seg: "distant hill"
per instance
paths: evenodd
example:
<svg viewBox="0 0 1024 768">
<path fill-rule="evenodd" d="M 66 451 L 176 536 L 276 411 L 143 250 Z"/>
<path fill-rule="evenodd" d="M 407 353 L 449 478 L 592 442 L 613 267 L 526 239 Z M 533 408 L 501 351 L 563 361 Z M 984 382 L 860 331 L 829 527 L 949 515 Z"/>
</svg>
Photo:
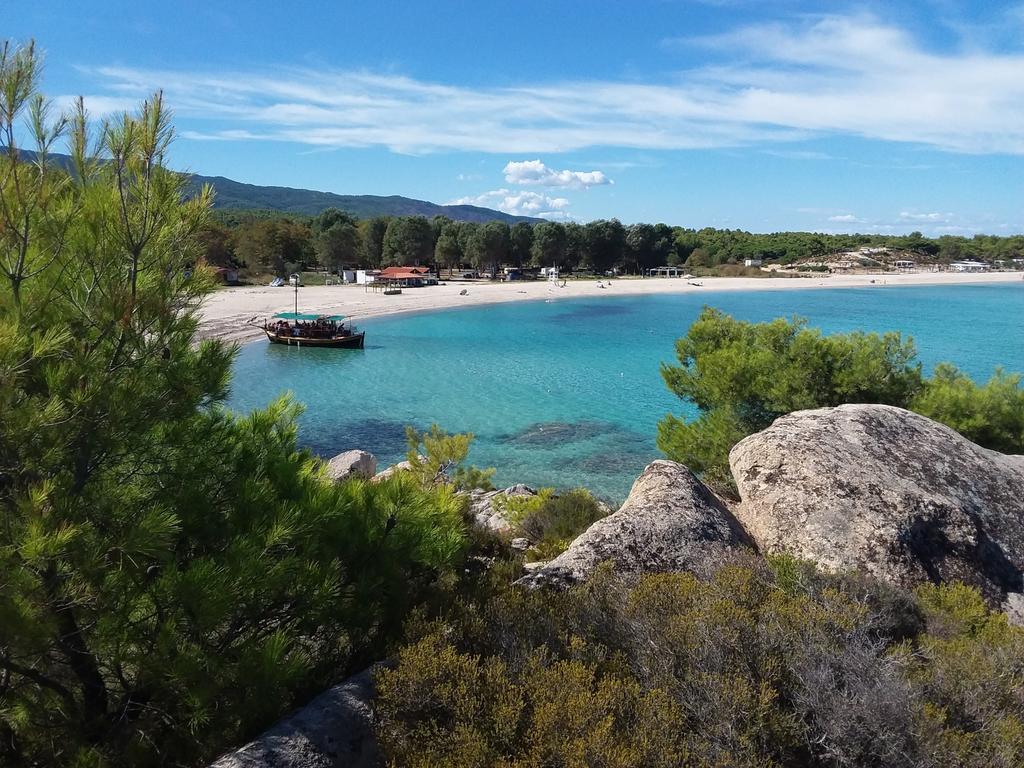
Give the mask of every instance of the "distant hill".
<svg viewBox="0 0 1024 768">
<path fill-rule="evenodd" d="M 332 207 L 345 211 L 358 218 L 378 216 L 423 216 L 429 218 L 440 215 L 446 216 L 456 221 L 477 222 L 499 221 L 511 224 L 522 221 L 536 223 L 544 220 L 538 218 L 518 216 L 483 207 L 468 205 L 444 205 L 400 196 L 346 195 L 296 188 L 247 184 L 223 177 L 211 177 L 190 173 L 187 194 L 191 196 L 197 193 L 205 183 L 215 190 L 214 209 L 273 211 L 310 216 Z M 70 156 L 51 152 L 53 162 L 69 170 L 72 166 Z M 25 156 L 32 157 L 32 151 L 21 150 Z"/>
<path fill-rule="evenodd" d="M 216 191 L 214 207 L 218 209 L 247 209 L 270 210 L 306 215 L 315 215 L 328 208 L 339 208 L 361 219 L 376 216 L 405 216 L 418 215 L 430 218 L 441 214 L 457 221 L 478 222 L 498 221 L 513 223 L 521 221 L 537 222 L 541 219 L 511 215 L 497 210 L 469 205 L 444 205 L 400 196 L 346 195 L 296 188 L 247 184 L 223 177 L 209 177 L 195 174 L 190 177 L 190 189 L 197 192 L 203 184 L 208 184 Z"/>
</svg>

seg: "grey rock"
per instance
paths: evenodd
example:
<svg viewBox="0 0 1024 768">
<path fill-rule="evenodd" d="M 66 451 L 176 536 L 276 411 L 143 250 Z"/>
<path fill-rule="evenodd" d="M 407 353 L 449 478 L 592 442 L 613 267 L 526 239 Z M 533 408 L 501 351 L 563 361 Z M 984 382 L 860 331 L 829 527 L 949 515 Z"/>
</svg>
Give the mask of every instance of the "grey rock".
<svg viewBox="0 0 1024 768">
<path fill-rule="evenodd" d="M 1003 604 L 1002 609 L 1007 615 L 1011 624 L 1024 627 L 1024 594 L 1020 593 L 1009 593 Z"/>
<path fill-rule="evenodd" d="M 510 548 L 517 551 L 525 551 L 529 549 L 531 545 L 530 540 L 524 537 L 515 537 L 510 542 Z"/>
<path fill-rule="evenodd" d="M 409 471 L 412 466 L 410 461 L 406 460 L 390 466 L 375 475 L 372 479 L 374 482 L 378 482 L 387 478 L 398 472 Z"/>
<path fill-rule="evenodd" d="M 899 585 L 959 580 L 979 588 L 994 607 L 1000 607 L 1008 594 L 1024 592 L 1024 459 L 984 449 L 945 426 L 906 410 L 883 405 L 845 405 L 837 407 L 796 412 L 780 418 L 769 428 L 738 443 L 730 453 L 730 465 L 742 500 L 736 514 L 763 552 L 787 552 L 836 571 L 856 570 Z"/>
<path fill-rule="evenodd" d="M 327 472 L 331 479 L 338 482 L 354 476 L 365 478 L 371 478 L 376 474 L 377 461 L 373 454 L 360 450 L 350 450 L 337 455 L 327 462 Z"/>
<path fill-rule="evenodd" d="M 749 539 L 724 503 L 684 465 L 659 459 L 649 465 L 635 482 L 627 499 L 618 511 L 594 523 L 570 545 L 568 549 L 541 568 L 521 578 L 517 583 L 527 586 L 564 585 L 584 579 L 603 561 L 611 561 L 618 570 L 626 572 L 661 572 L 684 571 L 707 575 L 732 552 L 750 546 Z"/>
<path fill-rule="evenodd" d="M 214 762 L 210 768 L 368 768 L 379 764 L 379 752 L 373 735 L 372 708 L 374 668 L 370 668 L 321 694 L 309 704 L 276 725 L 248 744 Z"/>
<path fill-rule="evenodd" d="M 469 491 L 469 511 L 476 524 L 482 528 L 498 533 L 507 533 L 511 531 L 512 525 L 504 516 L 495 501 L 502 497 L 518 496 L 523 497 L 536 496 L 536 491 L 528 486 L 522 484 L 518 484 L 505 489 L 488 491 L 475 490 Z"/>
</svg>

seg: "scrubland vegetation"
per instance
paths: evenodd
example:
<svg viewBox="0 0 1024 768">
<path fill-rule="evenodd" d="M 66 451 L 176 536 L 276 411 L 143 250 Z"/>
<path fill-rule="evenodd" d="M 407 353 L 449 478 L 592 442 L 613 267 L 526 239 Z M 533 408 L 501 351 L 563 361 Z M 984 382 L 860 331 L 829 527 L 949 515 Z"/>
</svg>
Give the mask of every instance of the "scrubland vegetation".
<svg viewBox="0 0 1024 768">
<path fill-rule="evenodd" d="M 389 760 L 404 766 L 882 766 L 1017 766 L 1024 757 L 1024 632 L 987 610 L 977 593 L 960 586 L 923 587 L 912 594 L 852 577 L 825 576 L 792 559 L 742 560 L 726 565 L 709 582 L 684 574 L 649 575 L 630 581 L 606 571 L 563 593 L 500 587 L 484 601 L 460 603 L 445 620 L 414 622 L 396 667 L 379 672 L 379 738 Z"/>
</svg>

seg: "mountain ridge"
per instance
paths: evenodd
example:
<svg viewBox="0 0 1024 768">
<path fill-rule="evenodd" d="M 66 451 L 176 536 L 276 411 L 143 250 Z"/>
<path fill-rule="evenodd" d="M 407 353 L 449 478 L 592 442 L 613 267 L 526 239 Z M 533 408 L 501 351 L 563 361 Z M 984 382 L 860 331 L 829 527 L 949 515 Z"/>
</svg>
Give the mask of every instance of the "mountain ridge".
<svg viewBox="0 0 1024 768">
<path fill-rule="evenodd" d="M 480 223 L 496 221 L 512 224 L 519 222 L 537 223 L 544 219 L 515 215 L 484 207 L 469 205 L 445 205 L 398 195 L 347 195 L 295 187 L 250 184 L 221 176 L 208 176 L 196 173 L 179 172 L 188 179 L 187 195 L 192 196 L 198 193 L 204 184 L 209 184 L 215 193 L 213 206 L 215 210 L 253 210 L 312 216 L 332 207 L 345 211 L 358 218 L 368 218 L 376 216 L 446 216 L 456 221 Z M 56 163 L 69 171 L 72 167 L 70 155 L 54 152 L 49 156 Z M 35 153 L 30 150 L 18 150 L 26 158 L 34 158 Z M 6 151 L 6 147 L 0 147 L 0 152 Z"/>
</svg>

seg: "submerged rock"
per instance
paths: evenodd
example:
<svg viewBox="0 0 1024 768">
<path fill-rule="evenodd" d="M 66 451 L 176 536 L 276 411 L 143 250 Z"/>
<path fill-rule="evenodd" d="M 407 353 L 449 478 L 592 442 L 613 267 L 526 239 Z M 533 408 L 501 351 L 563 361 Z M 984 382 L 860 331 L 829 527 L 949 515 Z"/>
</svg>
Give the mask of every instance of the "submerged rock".
<svg viewBox="0 0 1024 768">
<path fill-rule="evenodd" d="M 379 753 L 373 732 L 373 718 L 372 701 L 374 693 L 372 667 L 323 692 L 307 705 L 274 726 L 250 743 L 214 762 L 209 768 L 368 768 L 379 765 Z"/>
<path fill-rule="evenodd" d="M 732 551 L 748 547 L 751 543 L 742 528 L 722 501 L 685 466 L 671 461 L 657 460 L 649 465 L 635 482 L 627 499 L 618 511 L 596 522 L 572 542 L 567 550 L 544 566 L 520 579 L 517 583 L 529 586 L 568 584 L 583 579 L 604 561 L 612 561 L 618 570 L 636 572 L 688 571 L 703 574 L 708 573 Z"/>
<path fill-rule="evenodd" d="M 339 482 L 353 476 L 365 478 L 371 478 L 376 474 L 377 461 L 373 454 L 360 450 L 350 450 L 337 455 L 327 462 L 327 473 L 333 481 Z"/>
<path fill-rule="evenodd" d="M 1020 610 L 1024 561 L 1024 457 L 1003 455 L 976 445 L 948 427 L 909 411 L 884 405 L 845 405 L 837 407 L 803 411 L 779 418 L 771 427 L 738 443 L 729 454 L 731 467 L 742 501 L 736 514 L 763 552 L 789 552 L 831 570 L 858 570 L 900 585 L 958 580 L 979 588 L 993 606 Z"/>
</svg>

